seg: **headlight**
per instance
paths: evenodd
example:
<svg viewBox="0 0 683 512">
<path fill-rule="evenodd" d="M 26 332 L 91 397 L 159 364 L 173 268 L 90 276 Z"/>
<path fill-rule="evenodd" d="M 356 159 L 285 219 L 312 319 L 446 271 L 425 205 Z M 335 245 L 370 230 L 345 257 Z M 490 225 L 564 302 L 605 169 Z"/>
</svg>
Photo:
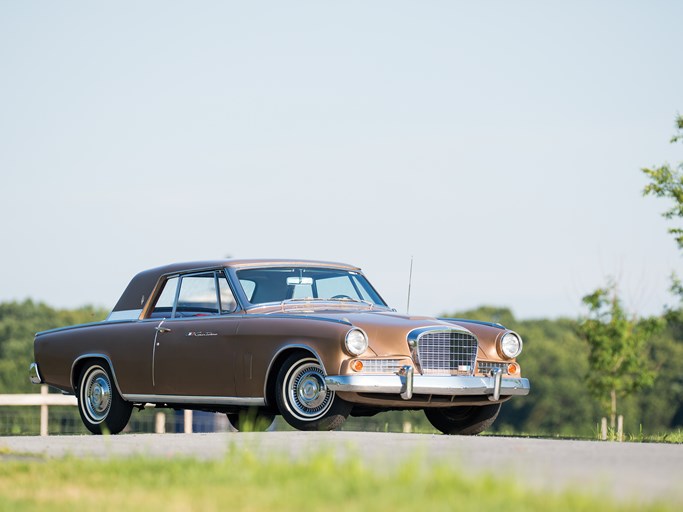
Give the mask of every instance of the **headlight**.
<svg viewBox="0 0 683 512">
<path fill-rule="evenodd" d="M 346 336 L 345 341 L 345 345 L 348 352 L 352 355 L 356 356 L 360 355 L 366 351 L 368 347 L 368 339 L 365 333 L 361 329 L 355 328 L 349 331 Z"/>
<path fill-rule="evenodd" d="M 517 334 L 512 332 L 507 332 L 502 338 L 500 344 L 500 348 L 503 356 L 511 359 L 517 357 L 521 353 L 522 349 L 522 340 Z"/>
</svg>

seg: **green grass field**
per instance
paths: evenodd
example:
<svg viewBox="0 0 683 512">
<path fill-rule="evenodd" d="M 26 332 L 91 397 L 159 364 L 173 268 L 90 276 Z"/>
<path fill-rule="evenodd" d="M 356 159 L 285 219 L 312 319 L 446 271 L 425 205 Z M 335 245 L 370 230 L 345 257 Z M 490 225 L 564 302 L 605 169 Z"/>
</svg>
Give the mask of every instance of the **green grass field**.
<svg viewBox="0 0 683 512">
<path fill-rule="evenodd" d="M 368 468 L 357 453 L 341 462 L 329 453 L 320 452 L 304 460 L 293 461 L 280 454 L 267 459 L 258 458 L 244 449 L 232 449 L 225 458 L 218 460 L 144 458 L 120 459 L 43 459 L 0 451 L 0 511 L 40 510 L 61 511 L 88 510 L 129 512 L 138 510 L 199 511 L 219 510 L 305 512 L 316 510 L 366 511 L 395 510 L 448 511 L 454 510 L 481 509 L 525 511 L 571 511 L 676 510 L 671 504 L 659 503 L 650 505 L 617 503 L 609 498 L 583 494 L 573 491 L 557 494 L 529 490 L 520 483 L 480 475 L 475 478 L 448 467 L 427 467 L 417 455 L 400 467 L 389 467 L 380 472 Z"/>
</svg>

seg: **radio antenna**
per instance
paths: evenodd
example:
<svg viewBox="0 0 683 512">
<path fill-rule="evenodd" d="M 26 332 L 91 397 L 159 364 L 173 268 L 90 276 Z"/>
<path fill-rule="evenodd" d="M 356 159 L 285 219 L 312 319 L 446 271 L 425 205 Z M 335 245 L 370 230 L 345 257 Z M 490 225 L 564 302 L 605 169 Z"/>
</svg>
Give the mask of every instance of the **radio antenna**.
<svg viewBox="0 0 683 512">
<path fill-rule="evenodd" d="M 410 304 L 411 288 L 412 279 L 413 265 L 413 256 L 411 256 L 410 268 L 409 277 L 408 291 L 407 302 L 406 314 L 409 315 Z"/>
</svg>

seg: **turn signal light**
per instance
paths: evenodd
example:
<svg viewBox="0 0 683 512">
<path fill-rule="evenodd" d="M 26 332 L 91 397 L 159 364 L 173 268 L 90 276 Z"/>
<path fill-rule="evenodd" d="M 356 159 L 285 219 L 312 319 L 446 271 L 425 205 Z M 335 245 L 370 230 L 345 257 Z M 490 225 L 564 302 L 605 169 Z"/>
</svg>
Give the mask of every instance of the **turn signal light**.
<svg viewBox="0 0 683 512">
<path fill-rule="evenodd" d="M 355 360 L 351 362 L 351 369 L 357 372 L 361 371 L 363 368 L 363 362 L 360 360 Z"/>
<path fill-rule="evenodd" d="M 519 365 L 515 363 L 511 363 L 508 365 L 507 372 L 509 374 L 517 374 L 519 371 Z"/>
</svg>

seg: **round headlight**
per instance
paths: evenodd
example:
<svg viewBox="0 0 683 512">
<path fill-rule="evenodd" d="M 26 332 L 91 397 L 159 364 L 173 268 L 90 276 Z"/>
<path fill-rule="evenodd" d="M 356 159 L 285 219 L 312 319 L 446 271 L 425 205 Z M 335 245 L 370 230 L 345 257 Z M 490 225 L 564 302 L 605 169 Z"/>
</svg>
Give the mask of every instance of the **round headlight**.
<svg viewBox="0 0 683 512">
<path fill-rule="evenodd" d="M 504 356 L 511 359 L 517 357 L 521 353 L 522 349 L 522 342 L 520 337 L 516 334 L 512 332 L 507 332 L 503 337 L 501 341 L 501 351 Z"/>
<path fill-rule="evenodd" d="M 356 356 L 360 355 L 367 350 L 368 346 L 368 340 L 366 335 L 361 329 L 354 328 L 349 331 L 346 336 L 345 340 L 345 344 L 347 351 L 351 354 Z"/>
</svg>

